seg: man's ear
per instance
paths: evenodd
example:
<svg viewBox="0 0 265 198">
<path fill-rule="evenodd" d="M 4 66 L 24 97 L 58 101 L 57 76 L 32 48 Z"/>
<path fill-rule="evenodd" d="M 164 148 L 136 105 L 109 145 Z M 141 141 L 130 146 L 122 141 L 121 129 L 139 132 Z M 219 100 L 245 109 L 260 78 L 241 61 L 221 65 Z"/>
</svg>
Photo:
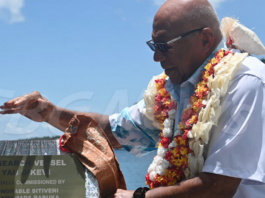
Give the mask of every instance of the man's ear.
<svg viewBox="0 0 265 198">
<path fill-rule="evenodd" d="M 201 41 L 202 45 L 202 51 L 206 53 L 211 49 L 214 43 L 214 35 L 211 29 L 209 28 L 204 28 L 201 33 L 200 36 Z"/>
</svg>

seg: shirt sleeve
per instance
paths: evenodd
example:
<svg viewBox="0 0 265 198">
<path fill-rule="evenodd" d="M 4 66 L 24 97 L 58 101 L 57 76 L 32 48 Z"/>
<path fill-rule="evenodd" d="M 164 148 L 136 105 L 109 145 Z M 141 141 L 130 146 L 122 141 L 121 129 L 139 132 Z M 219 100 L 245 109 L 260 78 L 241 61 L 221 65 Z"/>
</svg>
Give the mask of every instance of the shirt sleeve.
<svg viewBox="0 0 265 198">
<path fill-rule="evenodd" d="M 110 124 L 113 134 L 119 143 L 128 151 L 134 155 L 139 157 L 144 155 L 156 149 L 155 147 L 156 143 L 159 139 L 159 135 L 160 131 L 153 126 L 151 121 L 142 113 L 143 108 L 145 108 L 144 100 L 141 100 L 140 102 L 133 106 L 129 108 L 128 107 L 122 110 L 122 112 L 118 114 L 114 114 L 109 117 Z"/>
<path fill-rule="evenodd" d="M 222 110 L 221 115 L 218 121 L 218 126 L 213 127 L 209 147 L 207 158 L 203 168 L 203 172 L 207 172 L 239 178 L 243 178 L 242 182 L 252 185 L 256 182 L 258 184 L 265 183 L 265 119 L 265 106 L 264 99 L 265 95 L 264 84 L 258 77 L 251 75 L 243 75 L 232 81 L 227 93 L 222 100 Z"/>
</svg>

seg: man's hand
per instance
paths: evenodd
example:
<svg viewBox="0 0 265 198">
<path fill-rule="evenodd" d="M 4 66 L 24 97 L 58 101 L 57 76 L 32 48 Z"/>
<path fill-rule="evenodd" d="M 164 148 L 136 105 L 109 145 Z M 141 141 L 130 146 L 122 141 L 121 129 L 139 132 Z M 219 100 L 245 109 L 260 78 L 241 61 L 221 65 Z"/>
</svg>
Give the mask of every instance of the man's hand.
<svg viewBox="0 0 265 198">
<path fill-rule="evenodd" d="M 242 179 L 240 178 L 235 178 L 222 175 L 219 175 L 211 173 L 205 173 L 201 172 L 197 177 L 190 179 L 184 181 L 173 186 L 160 187 L 149 190 L 146 194 L 146 198 L 203 198 L 232 198 L 236 192 L 239 185 Z"/>
<path fill-rule="evenodd" d="M 20 113 L 20 114 L 25 116 L 34 121 L 39 122 L 48 121 L 54 108 L 54 105 L 40 94 L 40 93 L 36 91 L 32 92 L 32 93 L 21 96 L 11 100 L 5 103 L 0 107 L 2 110 L 1 112 L 0 110 L 0 114 L 11 114 Z"/>
<path fill-rule="evenodd" d="M 132 198 L 133 196 L 134 191 L 132 190 L 128 190 L 118 189 L 114 196 L 114 198 Z"/>
<path fill-rule="evenodd" d="M 113 147 L 118 149 L 122 147 L 113 135 L 111 129 L 108 116 L 92 113 L 87 113 L 74 111 L 65 109 L 54 105 L 40 94 L 39 92 L 35 91 L 34 92 L 18 97 L 7 102 L 0 106 L 1 109 L 0 114 L 12 114 L 19 113 L 25 116 L 34 121 L 38 122 L 42 122 L 44 121 L 64 132 L 69 125 L 69 121 L 71 120 L 74 115 L 86 115 L 92 117 L 95 121 L 99 123 L 102 128 L 110 141 Z"/>
</svg>

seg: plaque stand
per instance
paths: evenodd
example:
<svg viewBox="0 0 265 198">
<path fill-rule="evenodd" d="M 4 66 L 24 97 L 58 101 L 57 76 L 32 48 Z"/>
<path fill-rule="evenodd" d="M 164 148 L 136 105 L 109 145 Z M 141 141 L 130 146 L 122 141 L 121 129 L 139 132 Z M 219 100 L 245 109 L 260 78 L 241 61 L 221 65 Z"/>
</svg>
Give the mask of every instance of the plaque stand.
<svg viewBox="0 0 265 198">
<path fill-rule="evenodd" d="M 15 141 L 0 141 L 0 156 L 19 156 L 40 155 L 70 155 L 60 150 L 59 145 L 59 140 L 17 140 Z M 89 198 L 99 198 L 99 187 L 98 182 L 96 178 L 90 171 L 86 169 L 85 172 L 85 183 L 86 195 L 84 195 L 84 197 Z"/>
</svg>

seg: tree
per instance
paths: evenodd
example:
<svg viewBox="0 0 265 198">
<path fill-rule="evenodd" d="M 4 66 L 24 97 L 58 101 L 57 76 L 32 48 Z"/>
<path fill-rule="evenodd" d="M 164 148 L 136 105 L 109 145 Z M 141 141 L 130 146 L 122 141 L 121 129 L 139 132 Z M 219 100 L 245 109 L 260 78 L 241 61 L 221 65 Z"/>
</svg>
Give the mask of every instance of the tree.
<svg viewBox="0 0 265 198">
<path fill-rule="evenodd" d="M 42 137 L 35 137 L 27 139 L 18 139 L 21 140 L 47 140 L 60 139 L 60 136 L 54 136 L 52 137 L 46 136 Z"/>
<path fill-rule="evenodd" d="M 261 60 L 264 64 L 265 62 L 265 58 L 262 58 Z"/>
</svg>

